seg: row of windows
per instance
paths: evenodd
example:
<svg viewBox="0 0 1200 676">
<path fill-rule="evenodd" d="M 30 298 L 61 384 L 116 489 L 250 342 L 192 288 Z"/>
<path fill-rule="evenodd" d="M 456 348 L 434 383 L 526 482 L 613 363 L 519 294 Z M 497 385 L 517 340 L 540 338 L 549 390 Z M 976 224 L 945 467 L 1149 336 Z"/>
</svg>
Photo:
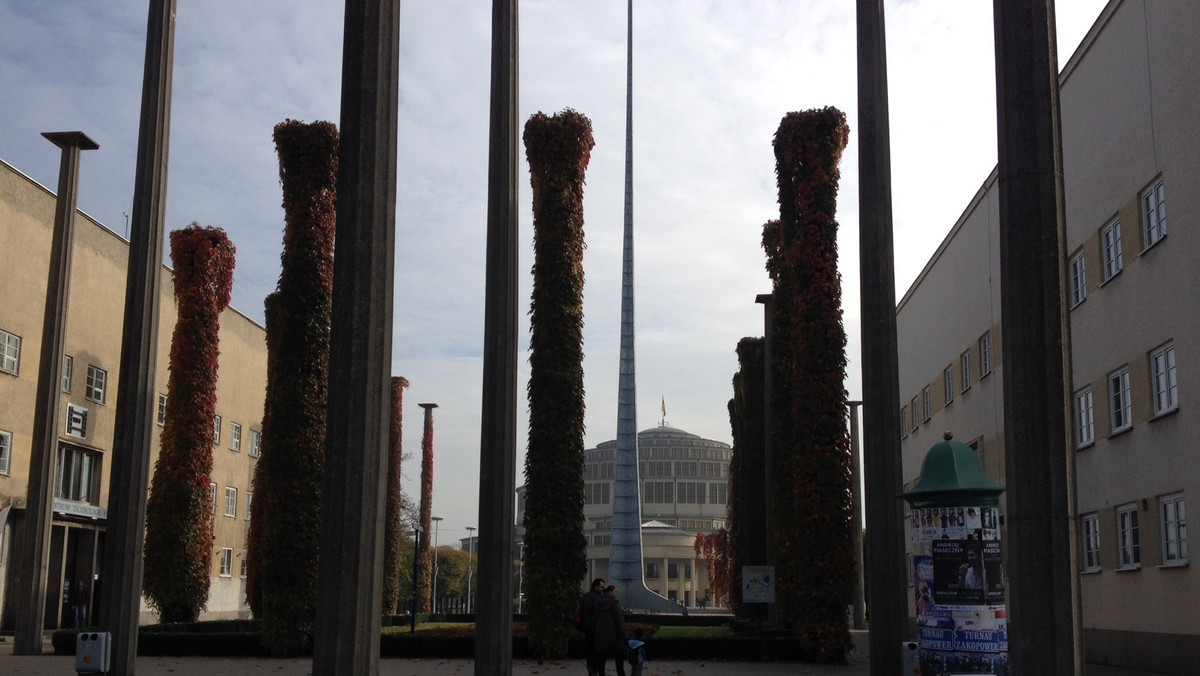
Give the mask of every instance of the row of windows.
<svg viewBox="0 0 1200 676">
<path fill-rule="evenodd" d="M 1161 544 L 1161 556 L 1160 565 L 1167 566 L 1187 565 L 1188 561 L 1185 500 L 1181 493 L 1160 497 L 1158 509 Z M 1140 568 L 1142 563 L 1138 508 L 1136 503 L 1129 503 L 1115 507 L 1117 568 L 1121 570 L 1131 570 Z M 1100 514 L 1094 513 L 1082 516 L 1080 531 L 1083 572 L 1097 572 L 1101 570 L 1101 547 Z"/>
<path fill-rule="evenodd" d="M 0 329 L 0 371 L 17 377 L 20 373 L 21 337 Z M 85 397 L 89 400 L 103 405 L 106 401 L 107 381 L 107 371 L 89 363 L 85 385 Z M 61 389 L 66 392 L 71 392 L 73 376 L 73 356 L 64 354 L 62 369 Z"/>
<path fill-rule="evenodd" d="M 229 426 L 229 442 L 228 446 L 231 451 L 240 452 L 242 446 L 243 430 L 242 424 L 230 421 Z M 250 429 L 249 434 L 249 442 L 248 453 L 250 457 L 259 457 L 261 444 L 261 434 L 260 430 Z M 156 423 L 160 426 L 165 425 L 168 396 L 161 393 L 158 396 Z M 213 445 L 221 444 L 222 426 L 222 419 L 221 415 L 215 415 L 213 426 Z"/>
<path fill-rule="evenodd" d="M 1142 225 L 1142 236 L 1144 249 L 1148 249 L 1163 239 L 1166 233 L 1165 191 L 1163 181 L 1160 179 L 1140 196 Z M 1102 279 L 1101 284 L 1106 283 L 1123 270 L 1123 257 L 1121 233 L 1121 221 L 1119 215 L 1101 228 L 1099 240 Z M 1069 259 L 1070 304 L 1072 309 L 1087 299 L 1086 253 L 1082 248 Z"/>
<path fill-rule="evenodd" d="M 236 518 L 237 514 L 238 492 L 237 487 L 225 486 L 224 516 Z M 246 491 L 244 506 L 244 520 L 249 521 L 251 518 L 253 495 L 253 491 Z M 218 485 L 214 482 L 210 482 L 210 504 L 211 510 L 215 515 L 217 512 L 217 491 Z"/>
<path fill-rule="evenodd" d="M 920 395 L 912 398 L 909 405 L 902 407 L 900 412 L 901 438 L 907 437 L 910 431 L 915 432 L 922 422 L 929 422 L 932 417 L 932 391 L 930 386 L 925 386 Z M 960 355 L 957 366 L 958 374 L 959 392 L 967 392 L 974 382 L 973 355 L 969 348 Z M 982 379 L 992 373 L 992 354 L 990 330 L 977 340 L 979 368 L 977 378 Z M 948 404 L 953 402 L 955 395 L 955 364 L 944 368 L 943 375 L 944 401 Z"/>
<path fill-rule="evenodd" d="M 1167 344 L 1148 353 L 1152 417 L 1165 415 L 1178 410 L 1178 388 L 1174 344 Z M 1109 374 L 1106 379 L 1107 409 L 1110 435 L 1115 435 L 1131 429 L 1133 425 L 1133 399 L 1131 393 L 1130 367 L 1127 363 Z M 1074 394 L 1074 406 L 1076 449 L 1088 446 L 1095 442 L 1095 419 L 1093 390 L 1090 384 Z"/>
</svg>

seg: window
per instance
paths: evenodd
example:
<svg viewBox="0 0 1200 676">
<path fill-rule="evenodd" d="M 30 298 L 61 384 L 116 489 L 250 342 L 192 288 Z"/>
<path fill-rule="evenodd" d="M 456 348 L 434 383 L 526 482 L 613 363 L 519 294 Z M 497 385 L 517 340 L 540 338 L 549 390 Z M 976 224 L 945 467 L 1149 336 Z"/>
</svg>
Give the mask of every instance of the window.
<svg viewBox="0 0 1200 676">
<path fill-rule="evenodd" d="M 1131 503 L 1117 508 L 1119 560 L 1119 564 L 1122 569 L 1134 569 L 1140 567 L 1140 553 L 1138 529 L 1138 515 L 1136 505 Z"/>
<path fill-rule="evenodd" d="M 240 451 L 241 446 L 242 428 L 240 424 L 235 422 L 230 422 L 229 441 L 229 448 L 233 451 Z"/>
<path fill-rule="evenodd" d="M 1128 367 L 1126 366 L 1109 376 L 1109 390 L 1111 430 L 1113 434 L 1127 430 L 1132 427 L 1130 385 L 1130 376 Z"/>
<path fill-rule="evenodd" d="M 1094 418 L 1092 389 L 1088 387 L 1075 394 L 1075 420 L 1076 448 L 1081 448 L 1094 443 Z"/>
<path fill-rule="evenodd" d="M 233 551 L 231 548 L 223 547 L 220 553 L 220 577 L 231 577 L 232 569 L 232 559 Z"/>
<path fill-rule="evenodd" d="M 1100 570 L 1099 543 L 1099 518 L 1095 513 L 1082 517 L 1081 529 L 1082 545 L 1082 555 L 1084 572 L 1094 572 Z"/>
<path fill-rule="evenodd" d="M 708 503 L 713 504 L 722 505 L 727 503 L 727 483 L 709 483 L 709 498 Z"/>
<path fill-rule="evenodd" d="M 100 454 L 64 446 L 58 449 L 54 496 L 61 499 L 92 504 L 96 504 L 99 496 L 100 464 Z"/>
<path fill-rule="evenodd" d="M 1166 222 L 1164 184 L 1161 179 L 1142 195 L 1144 244 L 1147 249 L 1160 241 L 1166 234 Z"/>
<path fill-rule="evenodd" d="M 213 438 L 212 440 L 214 444 L 220 444 L 221 435 L 222 419 L 220 415 L 214 416 L 213 429 Z"/>
<path fill-rule="evenodd" d="M 261 437 L 261 432 L 257 430 L 250 430 L 248 455 L 251 457 L 259 457 L 260 453 Z"/>
<path fill-rule="evenodd" d="M 61 389 L 65 392 L 70 392 L 73 370 L 73 357 L 70 355 L 64 355 L 62 369 L 62 378 Z"/>
<path fill-rule="evenodd" d="M 210 482 L 210 508 L 212 513 L 216 514 L 216 506 L 217 486 L 215 482 Z"/>
<path fill-rule="evenodd" d="M 241 553 L 240 573 L 240 577 L 244 580 L 247 576 L 248 562 L 248 550 L 243 549 Z"/>
<path fill-rule="evenodd" d="M 960 357 L 961 386 L 964 393 L 971 387 L 972 378 L 970 352 L 969 350 L 962 353 Z"/>
<path fill-rule="evenodd" d="M 1070 280 L 1071 306 L 1073 307 L 1079 304 L 1086 299 L 1086 275 L 1084 255 L 1082 251 L 1070 259 Z"/>
<path fill-rule="evenodd" d="M 105 403 L 105 399 L 107 375 L 106 371 L 93 365 L 89 364 L 88 368 L 87 379 L 85 390 L 85 398 L 100 404 Z"/>
<path fill-rule="evenodd" d="M 234 487 L 226 487 L 225 494 L 225 516 L 232 517 L 236 516 L 237 496 L 237 489 Z"/>
<path fill-rule="evenodd" d="M 953 372 L 951 367 L 946 367 L 944 370 L 944 378 L 945 400 L 946 404 L 952 403 L 954 395 L 953 382 Z"/>
<path fill-rule="evenodd" d="M 676 489 L 676 499 L 678 503 L 687 504 L 705 504 L 706 500 L 706 484 L 694 482 L 678 482 Z"/>
<path fill-rule="evenodd" d="M 902 439 L 907 437 L 909 424 L 908 415 L 908 406 L 902 406 L 900 413 L 900 431 Z"/>
<path fill-rule="evenodd" d="M 660 575 L 659 564 L 655 563 L 646 563 L 646 577 L 650 579 L 657 579 Z"/>
<path fill-rule="evenodd" d="M 983 335 L 979 340 L 980 356 L 980 378 L 985 377 L 991 373 L 992 369 L 992 362 L 991 347 L 990 332 Z"/>
<path fill-rule="evenodd" d="M 911 411 L 911 421 L 912 425 L 911 428 L 914 433 L 918 428 L 919 423 L 918 416 L 918 400 L 914 397 L 910 403 Z"/>
<path fill-rule="evenodd" d="M 12 436 L 11 432 L 5 431 L 0 431 L 0 474 L 7 475 L 9 474 L 10 459 L 12 454 Z"/>
<path fill-rule="evenodd" d="M 668 563 L 667 569 L 668 573 L 668 579 L 676 580 L 679 579 L 679 573 L 678 564 L 674 563 Z"/>
<path fill-rule="evenodd" d="M 648 481 L 644 483 L 644 502 L 648 504 L 669 504 L 674 502 L 674 485 L 670 482 L 660 482 Z"/>
<path fill-rule="evenodd" d="M 18 375 L 19 369 L 21 338 L 13 334 L 0 330 L 0 371 L 14 375 Z"/>
<path fill-rule="evenodd" d="M 610 484 L 606 482 L 599 483 L 585 483 L 585 504 L 608 504 L 610 501 Z"/>
<path fill-rule="evenodd" d="M 1161 525 L 1162 523 L 1163 559 L 1163 565 L 1180 564 L 1188 562 L 1185 505 L 1182 493 L 1164 497 L 1160 501 Z"/>
<path fill-rule="evenodd" d="M 932 413 L 931 402 L 931 390 L 929 386 L 926 386 L 923 390 L 922 394 L 923 404 L 923 421 L 928 422 L 931 418 Z"/>
<path fill-rule="evenodd" d="M 1175 354 L 1173 345 L 1167 345 L 1151 354 L 1151 366 L 1153 398 L 1155 415 L 1160 415 L 1177 409 L 1178 405 L 1177 396 L 1177 385 L 1175 361 Z"/>
<path fill-rule="evenodd" d="M 1106 282 L 1113 277 L 1123 269 L 1120 223 L 1119 218 L 1111 223 L 1102 230 L 1101 237 L 1103 268 L 1103 280 Z"/>
<path fill-rule="evenodd" d="M 165 420 L 167 404 L 167 395 L 161 393 L 158 395 L 157 406 L 157 417 L 156 419 L 157 425 L 162 426 L 165 424 Z"/>
</svg>

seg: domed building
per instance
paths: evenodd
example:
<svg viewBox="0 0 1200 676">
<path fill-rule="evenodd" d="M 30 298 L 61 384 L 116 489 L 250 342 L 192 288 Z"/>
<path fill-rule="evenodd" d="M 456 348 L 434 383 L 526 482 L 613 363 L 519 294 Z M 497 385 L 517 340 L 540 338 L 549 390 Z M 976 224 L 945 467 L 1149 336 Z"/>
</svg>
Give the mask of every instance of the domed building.
<svg viewBox="0 0 1200 676">
<path fill-rule="evenodd" d="M 728 444 L 703 438 L 676 428 L 661 425 L 638 433 L 639 494 L 641 498 L 642 546 L 645 584 L 650 590 L 688 607 L 696 607 L 709 600 L 707 567 L 703 561 L 697 562 L 693 545 L 698 533 L 709 533 L 726 525 L 727 484 L 732 450 Z M 609 577 L 609 553 L 616 440 L 611 440 L 585 451 L 584 478 L 585 482 L 584 533 L 587 538 L 588 580 L 598 577 Z M 518 533 L 524 514 L 524 486 L 518 489 Z"/>
</svg>

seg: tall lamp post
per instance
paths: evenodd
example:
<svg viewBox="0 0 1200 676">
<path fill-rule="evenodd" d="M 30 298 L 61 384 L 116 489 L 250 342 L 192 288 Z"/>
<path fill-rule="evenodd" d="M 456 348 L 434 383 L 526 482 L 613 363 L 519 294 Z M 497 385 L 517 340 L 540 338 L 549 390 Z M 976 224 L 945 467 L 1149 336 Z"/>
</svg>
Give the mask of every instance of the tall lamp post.
<svg viewBox="0 0 1200 676">
<path fill-rule="evenodd" d="M 444 518 L 436 516 L 431 517 L 434 527 L 434 539 L 433 548 L 434 560 L 433 569 L 432 600 L 431 609 L 435 614 L 437 611 L 437 602 L 438 598 L 437 591 L 437 580 L 439 564 L 438 559 L 438 527 L 440 522 Z"/>
<path fill-rule="evenodd" d="M 471 586 L 472 564 L 472 560 L 474 553 L 473 533 L 476 528 L 469 526 L 465 528 L 468 533 L 467 543 L 468 559 L 468 569 L 467 582 L 468 586 L 466 600 L 466 607 L 467 613 L 471 613 Z"/>
</svg>

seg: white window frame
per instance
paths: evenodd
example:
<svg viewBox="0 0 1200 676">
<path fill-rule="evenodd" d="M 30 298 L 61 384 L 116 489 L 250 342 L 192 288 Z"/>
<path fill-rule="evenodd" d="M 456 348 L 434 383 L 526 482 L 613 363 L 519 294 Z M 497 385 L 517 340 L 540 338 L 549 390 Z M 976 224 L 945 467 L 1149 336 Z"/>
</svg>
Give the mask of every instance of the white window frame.
<svg viewBox="0 0 1200 676">
<path fill-rule="evenodd" d="M 1083 565 L 1083 572 L 1098 572 L 1101 568 L 1099 533 L 1099 516 L 1093 513 L 1082 517 L 1080 530 L 1082 546 L 1081 560 Z"/>
<path fill-rule="evenodd" d="M 158 426 L 163 426 L 165 422 L 166 413 L 168 398 L 166 394 L 158 393 L 157 405 L 156 422 Z"/>
<path fill-rule="evenodd" d="M 953 366 L 949 366 L 944 369 L 943 375 L 945 394 L 945 402 L 947 405 L 953 402 L 954 397 Z"/>
<path fill-rule="evenodd" d="M 907 438 L 909 431 L 908 405 L 906 405 L 901 407 L 900 413 L 901 425 L 901 439 Z"/>
<path fill-rule="evenodd" d="M 1070 269 L 1070 286 L 1071 308 L 1076 307 L 1085 300 L 1087 296 L 1086 279 L 1086 266 L 1083 252 L 1080 252 L 1071 258 L 1069 265 Z"/>
<path fill-rule="evenodd" d="M 1116 219 L 1102 229 L 1101 236 L 1102 270 L 1103 282 L 1107 282 L 1123 270 L 1123 258 L 1120 225 L 1120 220 Z"/>
<path fill-rule="evenodd" d="M 214 445 L 219 445 L 221 440 L 222 418 L 220 415 L 215 415 L 213 425 L 213 434 L 212 441 Z"/>
<path fill-rule="evenodd" d="M 961 382 L 962 386 L 961 391 L 965 392 L 970 389 L 972 382 L 970 351 L 963 351 L 960 357 Z"/>
<path fill-rule="evenodd" d="M 244 511 L 244 521 L 251 521 L 252 511 L 252 507 L 254 494 L 251 490 L 246 492 Z"/>
<path fill-rule="evenodd" d="M 73 370 L 73 357 L 70 355 L 64 355 L 63 358 L 61 390 L 69 393 L 71 389 Z"/>
<path fill-rule="evenodd" d="M 1144 192 L 1141 197 L 1143 222 L 1143 232 L 1145 249 L 1149 249 L 1163 239 L 1167 233 L 1167 224 L 1165 210 L 1165 192 L 1163 179 L 1159 179 L 1156 183 Z"/>
<path fill-rule="evenodd" d="M 1150 357 L 1150 361 L 1152 400 L 1155 416 L 1162 415 L 1178 410 L 1177 374 L 1175 362 L 1175 350 L 1173 344 L 1168 344 L 1154 351 Z"/>
<path fill-rule="evenodd" d="M 84 449 L 60 444 L 56 458 L 54 497 L 75 502 L 95 505 L 99 504 L 100 486 L 100 478 L 102 474 L 102 454 Z"/>
<path fill-rule="evenodd" d="M 0 430 L 0 475 L 9 475 L 9 470 L 12 453 L 12 433 L 8 431 Z"/>
<path fill-rule="evenodd" d="M 240 578 L 244 579 L 247 577 L 248 563 L 248 550 L 244 549 L 241 551 L 240 572 Z"/>
<path fill-rule="evenodd" d="M 1160 507 L 1159 511 L 1162 534 L 1163 565 L 1184 565 L 1188 563 L 1185 501 L 1182 493 L 1160 497 Z"/>
<path fill-rule="evenodd" d="M 220 553 L 220 571 L 219 576 L 227 578 L 232 576 L 232 564 L 233 552 L 232 548 L 226 547 L 222 547 Z"/>
<path fill-rule="evenodd" d="M 1120 569 L 1125 570 L 1139 569 L 1141 565 L 1140 558 L 1140 547 L 1138 519 L 1138 511 L 1136 503 L 1129 503 L 1117 507 L 1118 561 Z"/>
<path fill-rule="evenodd" d="M 911 432 L 915 432 L 919 429 L 918 398 L 914 397 L 910 402 L 912 427 L 911 428 Z"/>
<path fill-rule="evenodd" d="M 253 429 L 251 429 L 249 433 L 249 439 L 248 456 L 256 458 L 260 456 L 261 448 L 261 431 Z"/>
<path fill-rule="evenodd" d="M 15 376 L 19 375 L 21 345 L 21 337 L 6 331 L 0 329 L 0 372 L 8 373 Z"/>
<path fill-rule="evenodd" d="M 242 426 L 238 423 L 230 421 L 229 430 L 229 447 L 231 451 L 240 452 L 241 446 L 242 430 Z"/>
<path fill-rule="evenodd" d="M 923 408 L 923 422 L 929 422 L 932 416 L 931 395 L 931 388 L 927 386 L 922 390 Z"/>
<path fill-rule="evenodd" d="M 217 484 L 214 482 L 210 482 L 210 507 L 213 514 L 217 514 Z"/>
<path fill-rule="evenodd" d="M 983 334 L 979 340 L 980 356 L 981 367 L 980 374 L 981 379 L 991 374 L 992 370 L 992 361 L 991 346 L 990 331 Z"/>
<path fill-rule="evenodd" d="M 1092 388 L 1088 386 L 1075 393 L 1074 400 L 1076 448 L 1083 448 L 1091 445 L 1095 442 L 1094 419 L 1094 401 Z"/>
<path fill-rule="evenodd" d="M 1130 388 L 1130 372 L 1128 366 L 1124 366 L 1108 375 L 1108 393 L 1110 424 L 1110 433 L 1115 434 L 1126 431 L 1132 427 L 1132 404 Z"/>
<path fill-rule="evenodd" d="M 232 518 L 236 516 L 237 508 L 237 493 L 238 491 L 236 487 L 227 486 L 225 489 L 225 516 Z"/>
<path fill-rule="evenodd" d="M 92 364 L 89 364 L 85 392 L 85 399 L 104 405 L 105 401 L 107 382 L 107 371 Z"/>
</svg>

